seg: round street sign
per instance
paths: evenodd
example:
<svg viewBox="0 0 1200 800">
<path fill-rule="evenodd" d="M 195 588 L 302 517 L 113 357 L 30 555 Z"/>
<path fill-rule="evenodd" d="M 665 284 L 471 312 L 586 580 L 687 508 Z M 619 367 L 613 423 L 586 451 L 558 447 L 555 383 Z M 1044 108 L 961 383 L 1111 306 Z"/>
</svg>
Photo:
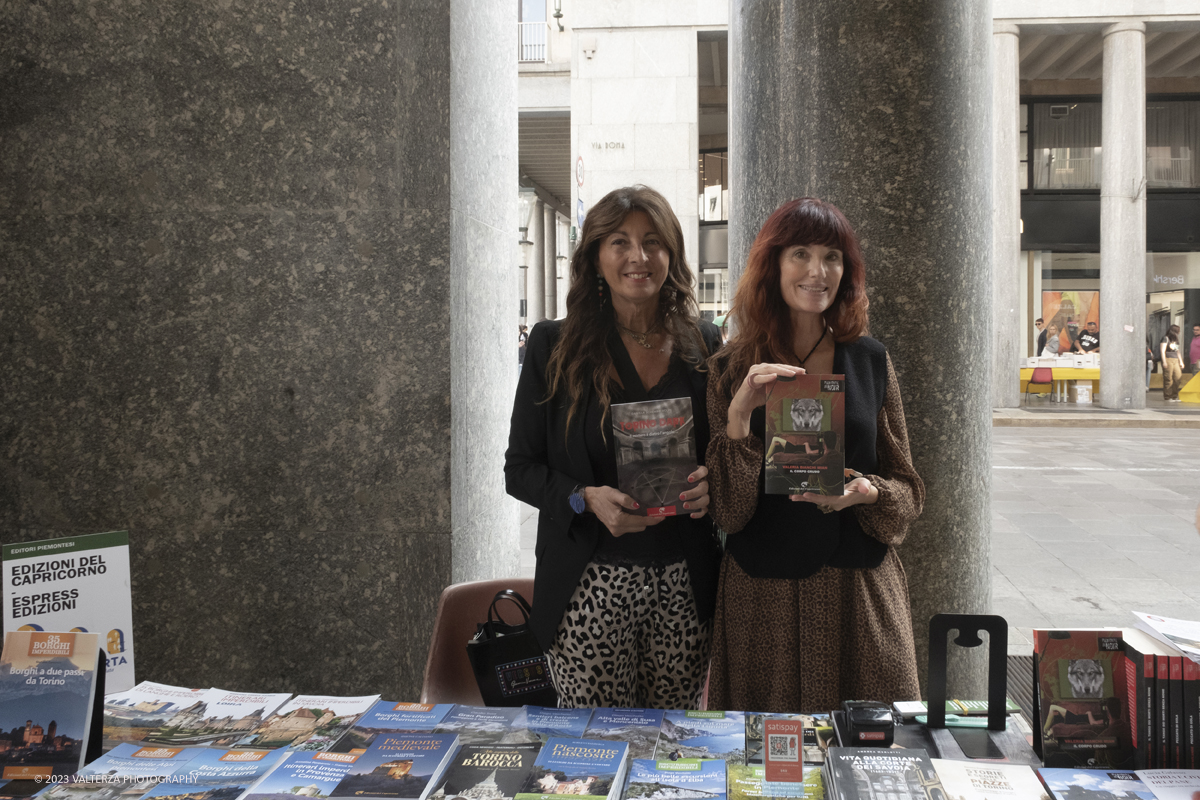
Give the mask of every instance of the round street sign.
<svg viewBox="0 0 1200 800">
<path fill-rule="evenodd" d="M 579 187 L 582 187 L 584 183 L 584 163 L 581 155 L 577 160 L 575 170 L 577 183 Z"/>
</svg>

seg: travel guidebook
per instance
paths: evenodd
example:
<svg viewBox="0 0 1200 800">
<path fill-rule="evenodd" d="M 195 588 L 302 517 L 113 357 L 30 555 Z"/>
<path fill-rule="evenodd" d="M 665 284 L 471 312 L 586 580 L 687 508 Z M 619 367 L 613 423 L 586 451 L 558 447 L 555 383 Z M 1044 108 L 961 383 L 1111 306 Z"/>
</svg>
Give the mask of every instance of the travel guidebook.
<svg viewBox="0 0 1200 800">
<path fill-rule="evenodd" d="M 517 793 L 515 800 L 557 800 L 564 798 L 578 800 L 619 800 L 628 764 L 628 743 L 585 739 L 552 738 L 544 744 L 534 763 L 534 767 L 522 791 Z"/>
<path fill-rule="evenodd" d="M 452 733 L 460 735 L 460 744 L 495 744 L 500 742 L 507 734 L 513 722 L 523 710 L 519 707 L 479 707 L 463 705 L 455 705 L 435 728 L 437 733 Z"/>
<path fill-rule="evenodd" d="M 103 733 L 105 750 L 110 750 L 122 743 L 144 742 L 153 733 L 164 728 L 170 719 L 185 708 L 192 706 L 198 701 L 215 698 L 218 692 L 210 689 L 191 689 L 143 681 L 126 691 L 107 695 L 104 700 Z"/>
<path fill-rule="evenodd" d="M 1136 665 L 1126 658 L 1120 630 L 1034 630 L 1034 661 L 1037 679 L 1037 704 L 1042 736 L 1042 756 L 1045 766 L 1059 768 L 1085 767 L 1134 768 L 1135 750 L 1130 719 L 1137 714 L 1138 702 Z"/>
<path fill-rule="evenodd" d="M 100 731 L 93 714 L 102 700 L 98 695 L 98 682 L 105 665 L 98 634 L 18 630 L 7 633 L 0 659 L 0 778 L 7 780 L 35 780 L 73 774 L 91 758 L 98 756 Z"/>
<path fill-rule="evenodd" d="M 681 493 L 693 488 L 687 479 L 698 467 L 691 398 L 684 397 L 611 405 L 611 411 L 619 489 L 636 500 L 641 508 L 627 513 L 651 516 L 670 516 L 691 513 L 682 507 Z"/>
<path fill-rule="evenodd" d="M 1143 783 L 1152 790 L 1157 800 L 1194 800 L 1200 793 L 1200 770 L 1190 769 L 1154 769 L 1150 770 L 1137 770 L 1136 773 Z"/>
<path fill-rule="evenodd" d="M 271 772 L 254 785 L 242 800 L 297 800 L 301 798 L 324 800 L 342 780 L 361 754 L 323 752 L 284 751 L 285 757 Z"/>
<path fill-rule="evenodd" d="M 739 764 L 727 761 L 728 800 L 759 800 L 763 798 L 804 798 L 804 800 L 822 800 L 827 796 L 825 792 L 822 771 L 816 768 L 806 769 L 803 783 L 766 783 L 765 778 L 765 767 L 761 765 Z M 836 795 L 828 794 L 829 800 L 836 800 Z"/>
<path fill-rule="evenodd" d="M 655 759 L 718 759 L 745 762 L 745 713 L 737 711 L 696 711 L 666 710 L 661 724 Z"/>
<path fill-rule="evenodd" d="M 215 745 L 228 747 L 259 727 L 272 713 L 291 697 L 291 693 L 244 693 L 210 689 L 199 698 L 167 718 L 163 725 L 146 735 L 145 742 L 178 746 L 200 746 Z"/>
<path fill-rule="evenodd" d="M 725 800 L 727 793 L 726 762 L 721 760 L 682 759 L 678 760 L 654 760 L 638 759 L 630 762 L 623 800 Z"/>
<path fill-rule="evenodd" d="M 1156 800 L 1155 795 L 1138 777 L 1133 771 L 1110 772 L 1075 768 L 1043 768 L 1036 770 L 1051 793 L 1053 800 Z"/>
<path fill-rule="evenodd" d="M 424 800 L 433 790 L 459 745 L 459 737 L 454 734 L 441 734 L 426 732 L 403 732 L 382 735 L 353 763 L 343 779 L 330 793 L 330 797 L 381 798 L 410 798 L 416 800 Z"/>
<path fill-rule="evenodd" d="M 664 710 L 623 708 L 597 708 L 592 712 L 592 716 L 583 738 L 629 743 L 630 759 L 653 759 L 664 715 Z"/>
<path fill-rule="evenodd" d="M 267 749 L 284 748 L 317 751 L 329 750 L 356 722 L 360 716 L 371 708 L 379 699 L 379 695 L 355 697 L 343 697 L 299 695 L 279 707 L 274 714 L 236 742 L 234 746 L 252 749 Z"/>
<path fill-rule="evenodd" d="M 331 752 L 350 752 L 366 750 L 379 734 L 403 731 L 433 730 L 453 708 L 453 704 L 428 704 L 402 703 L 380 700 L 359 718 L 352 728 L 331 748 Z"/>
<path fill-rule="evenodd" d="M 845 800 L 862 800 L 879 796 L 875 787 L 892 786 L 893 795 L 920 800 L 938 800 L 947 796 L 925 749 L 893 749 L 862 747 L 834 747 L 829 749 L 823 766 L 826 794 Z"/>
<path fill-rule="evenodd" d="M 272 769 L 287 753 L 282 750 L 233 750 L 207 748 L 174 771 L 170 779 L 159 783 L 142 796 L 142 800 L 173 798 L 177 800 L 237 800 L 248 788 Z"/>
<path fill-rule="evenodd" d="M 502 742 L 507 744 L 525 742 L 543 743 L 550 738 L 581 738 L 590 720 L 592 711 L 588 708 L 571 709 L 525 705 L 514 719 L 509 729 L 502 738 Z"/>
<path fill-rule="evenodd" d="M 147 746 L 123 743 L 91 763 L 73 776 L 70 783 L 55 784 L 38 793 L 39 800 L 113 800 L 117 798 L 138 798 L 163 781 L 172 780 L 175 773 L 190 762 L 202 751 L 196 748 L 174 748 Z"/>
<path fill-rule="evenodd" d="M 839 497 L 844 491 L 845 448 L 844 435 L 845 401 L 845 375 L 800 374 L 790 378 L 780 377 L 771 386 L 765 408 L 764 442 L 766 447 L 764 466 L 765 491 L 769 494 L 800 494 L 808 492 Z"/>
<path fill-rule="evenodd" d="M 470 800 L 512 800 L 527 782 L 541 748 L 540 742 L 510 745 L 466 745 L 461 747 L 438 783 L 438 788 L 429 796 L 435 800 L 447 798 L 466 798 Z"/>
<path fill-rule="evenodd" d="M 931 760 L 946 792 L 947 800 L 1051 800 L 1034 772 L 1029 766 L 1021 764 L 993 763 L 935 759 Z"/>
</svg>

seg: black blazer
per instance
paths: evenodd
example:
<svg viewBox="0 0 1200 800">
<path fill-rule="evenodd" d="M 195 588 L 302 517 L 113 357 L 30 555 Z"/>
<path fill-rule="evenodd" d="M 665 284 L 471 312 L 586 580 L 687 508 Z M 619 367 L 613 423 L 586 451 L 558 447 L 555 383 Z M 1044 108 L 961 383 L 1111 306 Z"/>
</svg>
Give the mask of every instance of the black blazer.
<svg viewBox="0 0 1200 800">
<path fill-rule="evenodd" d="M 531 627 L 543 649 L 548 649 L 576 586 L 599 541 L 599 523 L 592 514 L 584 514 L 586 524 L 571 525 L 576 516 L 567 499 L 576 486 L 596 485 L 584 439 L 583 422 L 587 405 L 596 401 L 590 388 L 583 407 L 575 414 L 568 432 L 565 426 L 570 400 L 562 394 L 544 403 L 547 394 L 546 367 L 560 333 L 561 321 L 547 320 L 534 325 L 527 342 L 524 364 L 518 384 L 511 421 L 509 445 L 504 460 L 507 493 L 539 509 L 534 595 Z M 708 515 L 692 524 L 694 534 L 681 543 L 688 566 L 691 583 L 701 620 L 710 619 L 714 612 L 720 553 Z M 709 436 L 706 396 L 707 372 L 689 371 L 697 447 L 702 464 Z M 700 327 L 709 354 L 716 351 L 722 341 L 717 327 L 701 320 Z"/>
</svg>

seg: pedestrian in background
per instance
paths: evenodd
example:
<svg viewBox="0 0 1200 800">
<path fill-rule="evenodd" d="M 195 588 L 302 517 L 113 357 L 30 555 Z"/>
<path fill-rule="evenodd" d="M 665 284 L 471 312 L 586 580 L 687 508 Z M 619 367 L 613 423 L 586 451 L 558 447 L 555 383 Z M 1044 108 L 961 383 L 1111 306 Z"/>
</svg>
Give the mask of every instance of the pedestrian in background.
<svg viewBox="0 0 1200 800">
<path fill-rule="evenodd" d="M 1163 375 L 1163 397 L 1166 402 L 1181 402 L 1178 396 L 1182 385 L 1182 372 L 1181 351 L 1179 340 L 1180 326 L 1172 325 L 1159 344 Z"/>
<path fill-rule="evenodd" d="M 518 376 L 521 372 L 526 352 L 526 344 L 528 337 L 526 324 L 519 324 L 518 349 Z"/>
<path fill-rule="evenodd" d="M 1189 349 L 1189 359 L 1190 369 L 1193 374 L 1200 374 L 1200 324 L 1195 324 L 1192 328 L 1192 337 Z"/>
</svg>

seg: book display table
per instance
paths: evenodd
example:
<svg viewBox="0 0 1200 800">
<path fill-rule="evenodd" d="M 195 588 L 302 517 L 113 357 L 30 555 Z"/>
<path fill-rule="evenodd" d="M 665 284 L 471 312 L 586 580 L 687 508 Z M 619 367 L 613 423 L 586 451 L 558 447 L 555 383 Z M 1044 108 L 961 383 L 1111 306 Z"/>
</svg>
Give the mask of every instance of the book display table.
<svg viewBox="0 0 1200 800">
<path fill-rule="evenodd" d="M 1053 387 L 1053 400 L 1064 403 L 1066 399 L 1066 382 L 1071 381 L 1085 380 L 1091 382 L 1094 397 L 1099 393 L 1100 368 L 1082 368 L 1048 367 L 1052 371 Z M 1023 395 L 1033 374 L 1033 368 L 1021 368 L 1019 372 L 1020 391 Z"/>
</svg>

